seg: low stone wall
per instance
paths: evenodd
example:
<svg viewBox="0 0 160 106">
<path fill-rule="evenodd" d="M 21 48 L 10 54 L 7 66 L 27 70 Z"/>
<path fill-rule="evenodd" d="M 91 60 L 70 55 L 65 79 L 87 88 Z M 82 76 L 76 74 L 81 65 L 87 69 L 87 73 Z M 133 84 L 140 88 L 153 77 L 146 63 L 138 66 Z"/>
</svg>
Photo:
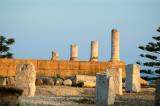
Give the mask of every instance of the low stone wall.
<svg viewBox="0 0 160 106">
<path fill-rule="evenodd" d="M 63 78 L 78 75 L 76 74 L 83 75 L 96 75 L 97 72 L 101 72 L 106 70 L 106 68 L 115 67 L 121 67 L 122 69 L 123 79 L 125 76 L 125 63 L 123 62 L 98 62 L 80 61 L 67 61 L 61 60 L 57 61 L 45 60 L 32 60 L 14 59 L 0 59 L 0 76 L 15 76 L 16 68 L 17 65 L 20 64 L 32 64 L 34 65 L 37 72 L 37 77 L 41 76 L 54 77 L 61 77 Z"/>
</svg>

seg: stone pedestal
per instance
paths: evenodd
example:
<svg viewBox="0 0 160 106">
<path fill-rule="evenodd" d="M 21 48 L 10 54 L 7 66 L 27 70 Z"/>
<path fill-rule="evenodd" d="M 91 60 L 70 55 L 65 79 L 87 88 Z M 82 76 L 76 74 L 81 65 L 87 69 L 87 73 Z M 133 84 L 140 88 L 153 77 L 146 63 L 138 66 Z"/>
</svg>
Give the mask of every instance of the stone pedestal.
<svg viewBox="0 0 160 106">
<path fill-rule="evenodd" d="M 114 62 L 120 61 L 119 52 L 119 34 L 118 30 L 114 29 L 112 29 L 112 36 L 111 41 L 112 39 L 111 52 L 111 61 Z"/>
<path fill-rule="evenodd" d="M 58 52 L 54 51 L 52 51 L 52 56 L 51 60 L 55 60 L 53 61 L 59 60 L 59 56 Z"/>
<path fill-rule="evenodd" d="M 16 71 L 16 76 L 15 78 L 16 82 L 15 83 L 17 84 L 15 84 L 17 88 L 22 89 L 23 89 L 24 93 L 23 91 L 23 96 L 34 96 L 35 94 L 35 90 L 36 90 L 35 86 L 36 74 L 35 67 L 33 65 L 29 64 L 21 64 L 17 66 Z"/>
<path fill-rule="evenodd" d="M 91 52 L 90 56 L 91 54 L 90 61 L 98 61 L 98 41 L 91 41 Z"/>
<path fill-rule="evenodd" d="M 76 44 L 72 44 L 70 47 L 70 60 L 73 61 L 78 61 L 78 46 Z"/>
<path fill-rule="evenodd" d="M 155 98 L 155 106 L 160 106 L 160 79 L 159 79 L 157 80 L 156 81 L 156 85 Z"/>
<path fill-rule="evenodd" d="M 126 91 L 131 92 L 139 92 L 141 88 L 140 81 L 140 69 L 139 65 L 135 64 L 130 64 L 126 66 L 126 82 L 125 80 L 126 87 Z"/>
<path fill-rule="evenodd" d="M 108 68 L 108 70 L 107 68 L 105 72 L 107 75 L 108 76 L 114 77 L 113 78 L 114 85 L 116 89 L 115 91 L 117 95 L 123 95 L 122 88 L 122 69 L 120 68 Z"/>
<path fill-rule="evenodd" d="M 115 88 L 114 84 L 113 79 L 112 77 L 107 77 L 107 76 L 104 72 L 103 74 L 101 73 L 97 73 L 96 76 L 96 103 L 99 105 L 104 106 L 113 105 L 114 103 L 116 94 L 115 93 Z"/>
</svg>

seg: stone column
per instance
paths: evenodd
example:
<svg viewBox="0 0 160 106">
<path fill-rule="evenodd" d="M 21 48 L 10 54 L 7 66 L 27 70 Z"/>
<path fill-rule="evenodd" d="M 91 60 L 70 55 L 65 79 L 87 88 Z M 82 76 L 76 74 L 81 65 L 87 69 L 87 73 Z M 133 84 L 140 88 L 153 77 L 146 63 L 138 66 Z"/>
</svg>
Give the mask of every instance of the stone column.
<svg viewBox="0 0 160 106">
<path fill-rule="evenodd" d="M 115 88 L 113 80 L 115 80 L 111 77 L 109 77 L 104 73 L 97 73 L 96 76 L 96 104 L 103 106 L 113 105 L 114 103 L 116 94 L 115 91 L 116 88 Z"/>
<path fill-rule="evenodd" d="M 91 52 L 90 56 L 91 54 L 90 61 L 98 61 L 98 41 L 91 41 Z"/>
<path fill-rule="evenodd" d="M 51 60 L 59 60 L 59 56 L 58 52 L 54 51 L 52 51 L 52 56 Z"/>
<path fill-rule="evenodd" d="M 126 87 L 125 85 L 126 89 L 126 91 L 131 92 L 140 92 L 141 87 L 140 82 L 140 69 L 139 65 L 135 64 L 130 64 L 126 66 L 126 79 L 125 83 Z"/>
<path fill-rule="evenodd" d="M 119 34 L 118 30 L 114 29 L 112 29 L 112 36 L 111 40 L 112 38 L 111 52 L 111 60 L 112 62 L 119 61 L 120 61 L 119 52 Z"/>
<path fill-rule="evenodd" d="M 78 46 L 76 44 L 72 44 L 70 47 L 70 60 L 73 61 L 78 61 Z"/>
</svg>

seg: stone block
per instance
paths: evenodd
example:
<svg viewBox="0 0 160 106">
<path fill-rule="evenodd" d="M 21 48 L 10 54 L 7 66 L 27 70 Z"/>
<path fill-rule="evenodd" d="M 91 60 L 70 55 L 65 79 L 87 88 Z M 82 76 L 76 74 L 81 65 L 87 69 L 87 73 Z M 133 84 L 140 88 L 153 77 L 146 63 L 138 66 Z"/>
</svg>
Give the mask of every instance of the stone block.
<svg viewBox="0 0 160 106">
<path fill-rule="evenodd" d="M 72 80 L 71 79 L 67 79 L 63 81 L 63 85 L 67 86 L 71 86 L 72 84 Z"/>
<path fill-rule="evenodd" d="M 115 91 L 115 87 L 113 79 L 113 77 L 109 77 L 104 73 L 97 73 L 96 76 L 96 103 L 99 105 L 104 106 L 113 105 L 115 100 L 116 93 Z"/>
<path fill-rule="evenodd" d="M 59 85 L 58 86 L 63 84 L 63 79 L 59 78 L 57 78 L 55 84 L 55 85 Z"/>
<path fill-rule="evenodd" d="M 15 84 L 17 88 L 23 89 L 24 93 L 23 91 L 23 96 L 34 96 L 35 94 L 35 90 L 36 90 L 35 86 L 36 74 L 35 67 L 31 64 L 19 64 L 17 67 L 16 71 L 16 75 L 15 80 L 16 78 L 16 84 Z"/>
<path fill-rule="evenodd" d="M 135 64 L 130 64 L 126 66 L 126 83 L 125 81 L 126 87 L 126 91 L 131 92 L 140 92 L 141 87 L 140 82 L 140 69 L 139 65 Z"/>
<path fill-rule="evenodd" d="M 15 86 L 15 77 L 10 76 L 6 78 L 6 85 L 13 86 Z"/>
<path fill-rule="evenodd" d="M 113 81 L 116 89 L 116 94 L 119 95 L 123 95 L 122 88 L 122 69 L 120 68 L 107 68 L 105 72 L 107 75 L 108 76 L 109 76 L 113 77 Z"/>
<path fill-rule="evenodd" d="M 92 88 L 96 87 L 96 82 L 92 81 L 85 81 L 82 83 L 82 87 L 88 88 Z"/>
<path fill-rule="evenodd" d="M 96 82 L 96 76 L 83 75 L 76 75 L 76 83 L 88 81 Z"/>
</svg>

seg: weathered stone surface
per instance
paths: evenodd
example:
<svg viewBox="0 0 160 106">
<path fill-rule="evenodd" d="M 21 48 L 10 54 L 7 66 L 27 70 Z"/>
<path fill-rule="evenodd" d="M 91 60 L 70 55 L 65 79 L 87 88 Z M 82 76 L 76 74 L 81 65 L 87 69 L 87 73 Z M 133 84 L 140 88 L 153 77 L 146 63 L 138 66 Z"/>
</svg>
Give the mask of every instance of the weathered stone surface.
<svg viewBox="0 0 160 106">
<path fill-rule="evenodd" d="M 88 81 L 96 82 L 96 76 L 92 76 L 84 75 L 76 75 L 76 81 L 77 85 L 79 82 L 83 82 Z"/>
<path fill-rule="evenodd" d="M 36 85 L 43 85 L 44 83 L 43 84 L 43 79 L 38 78 L 37 80 L 36 78 Z"/>
<path fill-rule="evenodd" d="M 46 77 L 42 77 L 44 85 L 54 85 L 54 80 L 52 78 Z"/>
<path fill-rule="evenodd" d="M 67 86 L 71 86 L 72 84 L 72 80 L 68 79 L 67 79 L 63 81 L 63 85 Z"/>
<path fill-rule="evenodd" d="M 120 52 L 119 47 L 120 49 L 119 43 L 119 39 L 120 39 L 118 30 L 116 29 L 112 29 L 112 40 L 111 38 L 112 42 L 112 43 L 111 47 L 112 45 L 111 50 L 111 60 L 112 62 L 116 62 L 120 61 L 119 50 Z"/>
<path fill-rule="evenodd" d="M 59 60 L 59 55 L 57 51 L 52 51 L 52 56 L 51 60 L 56 60 L 54 61 Z"/>
<path fill-rule="evenodd" d="M 96 78 L 96 103 L 103 106 L 113 105 L 115 100 L 115 97 L 116 95 L 114 82 L 112 77 L 108 77 L 105 73 L 97 73 L 96 76 L 97 80 Z"/>
<path fill-rule="evenodd" d="M 90 61 L 98 61 L 98 41 L 91 41 L 91 52 L 90 56 L 91 54 Z"/>
<path fill-rule="evenodd" d="M 18 106 L 18 99 L 20 95 L 21 97 L 23 90 L 22 89 L 14 88 L 16 87 L 4 86 L 0 86 L 0 106 Z"/>
<path fill-rule="evenodd" d="M 156 85 L 155 98 L 155 106 L 160 106 L 160 79 L 159 79 L 157 80 L 156 81 Z"/>
<path fill-rule="evenodd" d="M 59 78 L 57 78 L 56 81 L 55 85 L 62 85 L 63 83 L 63 79 Z"/>
<path fill-rule="evenodd" d="M 107 70 L 106 68 L 105 74 L 106 72 L 107 76 L 109 76 L 113 77 L 113 81 L 116 89 L 116 94 L 118 95 L 122 95 L 123 94 L 122 89 L 122 69 L 120 68 L 108 68 Z"/>
<path fill-rule="evenodd" d="M 110 66 L 117 67 L 121 67 L 123 70 L 123 79 L 125 76 L 125 63 L 123 61 L 112 63 L 114 62 L 99 62 L 75 61 L 77 62 L 71 61 L 66 61 L 62 60 L 58 61 L 44 60 L 33 60 L 15 59 L 0 59 L 0 75 L 3 76 L 15 76 L 16 70 L 16 66 L 19 64 L 26 63 L 26 61 L 30 64 L 34 64 L 35 67 L 37 71 L 36 75 L 40 77 L 44 76 L 51 77 L 57 77 L 57 75 L 58 75 L 63 78 L 64 78 L 77 75 L 77 74 L 82 75 L 88 75 L 95 76 L 97 72 L 102 72 L 108 67 L 112 67 Z"/>
<path fill-rule="evenodd" d="M 126 83 L 125 81 L 126 87 L 126 91 L 131 92 L 139 92 L 141 88 L 140 81 L 140 69 L 139 65 L 135 64 L 130 64 L 126 66 Z"/>
<path fill-rule="evenodd" d="M 6 78 L 6 85 L 13 86 L 15 86 L 15 77 L 10 76 Z"/>
<path fill-rule="evenodd" d="M 140 82 L 141 86 L 148 86 L 149 85 L 148 81 L 144 80 L 145 79 L 140 78 Z"/>
<path fill-rule="evenodd" d="M 23 95 L 24 96 L 34 96 L 35 94 L 35 89 L 36 91 L 35 86 L 36 74 L 35 67 L 31 64 L 21 64 L 17 66 L 16 77 L 15 76 L 16 82 L 16 87 L 24 90 Z"/>
<path fill-rule="evenodd" d="M 88 88 L 92 88 L 96 87 L 96 82 L 92 81 L 85 81 L 82 83 L 82 87 Z"/>
<path fill-rule="evenodd" d="M 6 85 L 6 78 L 4 77 L 0 77 L 0 85 Z"/>
<path fill-rule="evenodd" d="M 78 61 L 78 48 L 77 44 L 72 44 L 70 47 L 70 60 L 73 61 Z"/>
</svg>

